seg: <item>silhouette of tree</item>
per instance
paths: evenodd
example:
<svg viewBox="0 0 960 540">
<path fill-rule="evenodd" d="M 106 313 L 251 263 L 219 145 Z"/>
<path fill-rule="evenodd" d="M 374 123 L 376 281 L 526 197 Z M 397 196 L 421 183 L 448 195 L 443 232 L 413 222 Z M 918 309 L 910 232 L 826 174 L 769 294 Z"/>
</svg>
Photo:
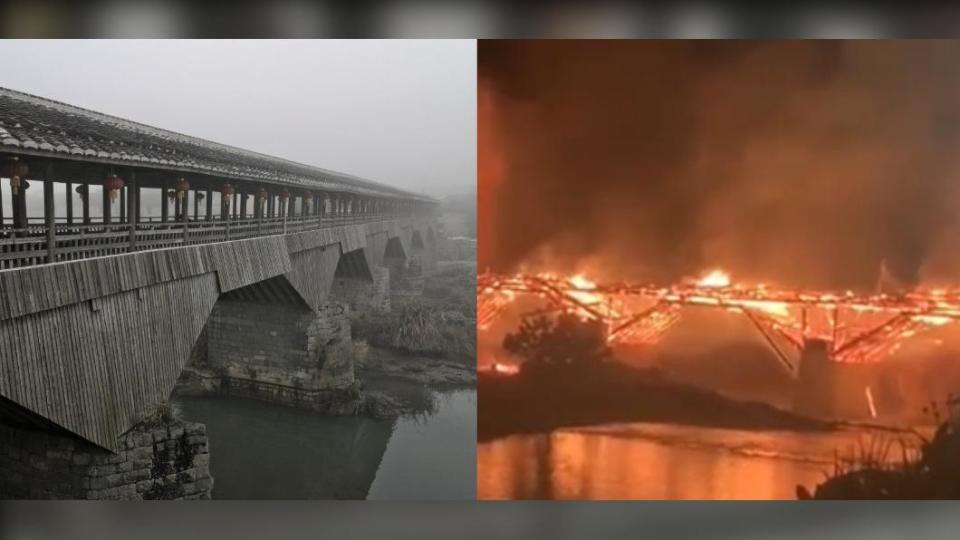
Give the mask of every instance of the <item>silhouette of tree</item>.
<svg viewBox="0 0 960 540">
<path fill-rule="evenodd" d="M 503 343 L 504 349 L 525 359 L 524 369 L 542 367 L 556 367 L 561 366 L 580 367 L 593 365 L 603 361 L 610 357 L 611 352 L 606 343 L 605 330 L 603 324 L 596 321 L 585 321 L 573 314 L 561 314 L 553 318 L 542 315 L 525 317 L 516 332 L 505 335 Z"/>
</svg>

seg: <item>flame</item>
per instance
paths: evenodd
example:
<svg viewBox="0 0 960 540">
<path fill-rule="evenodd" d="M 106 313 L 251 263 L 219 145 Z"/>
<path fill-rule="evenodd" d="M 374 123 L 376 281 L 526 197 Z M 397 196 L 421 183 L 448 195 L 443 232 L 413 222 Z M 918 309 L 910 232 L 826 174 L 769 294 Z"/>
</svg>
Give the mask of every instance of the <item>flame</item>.
<svg viewBox="0 0 960 540">
<path fill-rule="evenodd" d="M 943 326 L 948 324 L 954 320 L 952 318 L 944 316 L 922 315 L 917 315 L 912 318 L 915 320 L 931 326 Z"/>
<path fill-rule="evenodd" d="M 721 270 L 717 269 L 712 271 L 697 281 L 697 285 L 701 287 L 714 288 L 721 288 L 730 287 L 731 281 L 729 274 Z"/>
<path fill-rule="evenodd" d="M 498 362 L 493 363 L 493 371 L 499 374 L 506 375 L 515 375 L 519 373 L 519 366 L 514 364 L 506 364 Z"/>
<path fill-rule="evenodd" d="M 569 278 L 568 281 L 574 288 L 574 290 L 570 290 L 567 294 L 585 304 L 590 305 L 601 303 L 603 299 L 600 295 L 590 292 L 596 289 L 596 283 L 588 279 L 580 273 Z"/>
<path fill-rule="evenodd" d="M 833 359 L 843 362 L 861 362 L 876 361 L 897 351 L 902 342 L 930 328 L 943 326 L 960 320 L 960 288 L 907 291 L 896 295 L 878 294 L 861 295 L 851 291 L 821 291 L 778 288 L 767 285 L 733 286 L 729 275 L 721 270 L 713 270 L 696 281 L 685 280 L 670 287 L 624 283 L 600 284 L 581 274 L 565 277 L 547 273 L 506 276 L 483 274 L 478 277 L 478 328 L 483 331 L 508 306 L 521 295 L 533 296 L 549 304 L 551 308 L 603 323 L 607 327 L 607 342 L 654 344 L 679 320 L 682 307 L 691 305 L 711 307 L 745 315 L 768 336 L 777 336 L 796 348 L 802 348 L 807 339 L 830 341 Z"/>
</svg>

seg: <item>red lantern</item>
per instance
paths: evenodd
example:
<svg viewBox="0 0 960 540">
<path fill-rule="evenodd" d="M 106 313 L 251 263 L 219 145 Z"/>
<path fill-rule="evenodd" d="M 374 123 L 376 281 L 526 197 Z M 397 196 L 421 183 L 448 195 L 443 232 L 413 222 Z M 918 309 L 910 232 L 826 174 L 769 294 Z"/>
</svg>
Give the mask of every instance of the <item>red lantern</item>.
<svg viewBox="0 0 960 540">
<path fill-rule="evenodd" d="M 227 197 L 232 196 L 235 192 L 234 188 L 233 187 L 230 183 L 224 183 L 221 189 L 221 192 L 222 196 Z"/>
<path fill-rule="evenodd" d="M 283 190 L 278 193 L 279 200 L 284 201 L 284 202 L 288 200 L 290 196 L 290 194 L 287 190 Z"/>
<path fill-rule="evenodd" d="M 25 177 L 28 172 L 28 166 L 17 157 L 12 157 L 4 161 L 2 171 L 2 175 L 10 178 L 10 184 L 12 195 L 18 195 L 21 185 L 21 180 Z"/>
<path fill-rule="evenodd" d="M 178 199 L 182 200 L 186 191 L 190 189 L 190 184 L 185 178 L 181 177 L 175 183 L 176 195 Z"/>
<path fill-rule="evenodd" d="M 109 190 L 109 195 L 111 203 L 115 202 L 120 191 L 125 185 L 124 181 L 115 174 L 110 174 L 104 182 L 104 189 Z"/>
</svg>

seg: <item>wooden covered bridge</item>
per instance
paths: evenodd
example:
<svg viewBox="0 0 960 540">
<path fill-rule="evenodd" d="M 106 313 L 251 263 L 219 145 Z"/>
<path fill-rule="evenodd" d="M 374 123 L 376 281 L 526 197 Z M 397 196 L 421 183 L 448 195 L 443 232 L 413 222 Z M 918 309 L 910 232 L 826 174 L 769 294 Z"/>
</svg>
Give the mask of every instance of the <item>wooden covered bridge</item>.
<svg viewBox="0 0 960 540">
<path fill-rule="evenodd" d="M 216 301 L 226 293 L 259 286 L 293 292 L 304 307 L 315 310 L 327 299 L 336 276 L 370 282 L 387 257 L 429 257 L 439 236 L 434 226 L 437 201 L 364 179 L 195 138 L 0 87 L 0 320 L 0 416 L 6 421 L 68 431 L 109 450 L 149 404 L 167 399 Z"/>
</svg>

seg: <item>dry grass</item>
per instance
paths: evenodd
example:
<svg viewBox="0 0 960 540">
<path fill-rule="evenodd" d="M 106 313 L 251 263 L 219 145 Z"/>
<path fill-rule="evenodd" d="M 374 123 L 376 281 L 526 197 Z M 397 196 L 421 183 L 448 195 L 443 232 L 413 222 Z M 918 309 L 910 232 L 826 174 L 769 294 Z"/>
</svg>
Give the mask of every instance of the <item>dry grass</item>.
<svg viewBox="0 0 960 540">
<path fill-rule="evenodd" d="M 146 426 L 157 426 L 177 422 L 181 420 L 181 410 L 178 404 L 168 401 L 163 401 L 149 404 L 144 411 L 139 420 L 139 423 Z"/>
</svg>

